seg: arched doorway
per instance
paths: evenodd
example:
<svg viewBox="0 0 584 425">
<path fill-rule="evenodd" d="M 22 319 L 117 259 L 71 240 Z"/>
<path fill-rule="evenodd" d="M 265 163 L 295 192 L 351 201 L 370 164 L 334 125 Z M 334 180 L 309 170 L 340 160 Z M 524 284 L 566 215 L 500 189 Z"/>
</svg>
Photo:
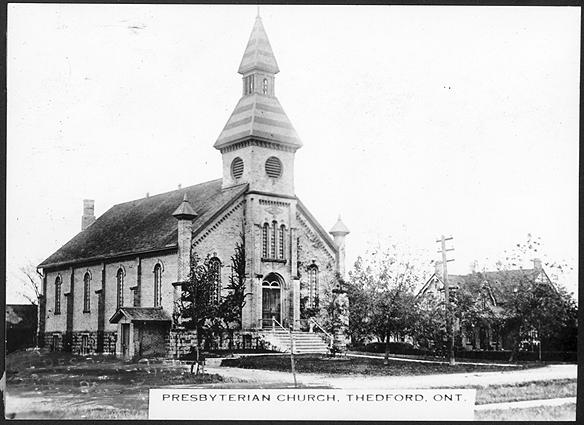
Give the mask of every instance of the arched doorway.
<svg viewBox="0 0 584 425">
<path fill-rule="evenodd" d="M 262 321 L 263 327 L 272 327 L 272 316 L 279 322 L 282 323 L 281 314 L 281 288 L 283 285 L 283 280 L 277 273 L 269 273 L 264 279 L 262 283 Z"/>
</svg>

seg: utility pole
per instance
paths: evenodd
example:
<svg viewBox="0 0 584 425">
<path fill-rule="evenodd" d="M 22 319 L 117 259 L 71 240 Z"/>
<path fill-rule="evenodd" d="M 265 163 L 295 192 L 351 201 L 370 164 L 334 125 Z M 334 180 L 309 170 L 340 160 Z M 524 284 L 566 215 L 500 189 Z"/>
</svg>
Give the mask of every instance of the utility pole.
<svg viewBox="0 0 584 425">
<path fill-rule="evenodd" d="M 446 238 L 443 234 L 440 239 L 435 242 L 442 244 L 441 245 L 441 250 L 437 252 L 442 254 L 442 263 L 443 281 L 445 297 L 445 301 L 447 325 L 449 352 L 449 363 L 451 366 L 455 365 L 455 357 L 454 350 L 455 346 L 454 327 L 454 318 L 450 303 L 450 289 L 448 280 L 447 263 L 455 259 L 447 259 L 447 251 L 454 251 L 454 248 L 446 249 L 446 241 L 454 239 L 451 237 Z"/>
</svg>

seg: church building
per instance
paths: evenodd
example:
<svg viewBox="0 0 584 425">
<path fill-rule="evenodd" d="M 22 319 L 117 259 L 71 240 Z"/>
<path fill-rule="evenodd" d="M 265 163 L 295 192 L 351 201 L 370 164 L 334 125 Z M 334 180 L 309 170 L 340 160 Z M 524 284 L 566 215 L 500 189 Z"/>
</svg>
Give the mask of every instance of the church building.
<svg viewBox="0 0 584 425">
<path fill-rule="evenodd" d="M 302 143 L 276 96 L 276 75 L 279 69 L 260 17 L 258 15 L 238 70 L 242 77 L 242 95 L 213 146 L 222 156 L 222 178 L 115 205 L 95 219 L 93 200 L 85 200 L 81 230 L 78 234 L 38 266 L 43 274 L 43 297 L 40 307 L 40 336 L 45 346 L 81 354 L 113 353 L 126 358 L 142 356 L 175 356 L 185 352 L 193 341 L 182 333 L 174 318 L 177 301 L 181 295 L 180 283 L 189 278 L 191 255 L 210 259 L 209 264 L 216 276 L 212 293 L 215 298 L 225 295 L 232 270 L 230 265 L 237 243 L 245 240 L 246 301 L 242 311 L 240 336 L 246 340 L 270 337 L 275 321 L 280 329 L 292 327 L 299 335 L 307 332 L 310 316 L 318 320 L 334 297 L 333 293 L 344 273 L 344 243 L 349 230 L 339 219 L 328 233 L 296 195 L 294 185 L 295 152 L 302 147 Z"/>
</svg>

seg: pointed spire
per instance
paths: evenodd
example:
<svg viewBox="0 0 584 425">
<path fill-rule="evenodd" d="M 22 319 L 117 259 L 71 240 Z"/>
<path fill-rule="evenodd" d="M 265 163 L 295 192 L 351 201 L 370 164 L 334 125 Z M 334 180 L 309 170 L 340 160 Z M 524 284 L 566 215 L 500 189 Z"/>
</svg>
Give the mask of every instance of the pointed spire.
<svg viewBox="0 0 584 425">
<path fill-rule="evenodd" d="M 258 14 L 240 65 L 237 73 L 244 74 L 253 70 L 259 70 L 274 74 L 278 73 L 279 69 L 260 16 L 258 6 Z"/>
<path fill-rule="evenodd" d="M 344 236 L 350 233 L 350 232 L 346 225 L 342 222 L 340 214 L 337 221 L 337 222 L 329 232 L 330 233 L 334 236 Z"/>
<path fill-rule="evenodd" d="M 189 201 L 185 192 L 182 203 L 177 208 L 172 215 L 179 220 L 187 219 L 185 220 L 193 220 L 197 215 L 193 209 Z"/>
</svg>

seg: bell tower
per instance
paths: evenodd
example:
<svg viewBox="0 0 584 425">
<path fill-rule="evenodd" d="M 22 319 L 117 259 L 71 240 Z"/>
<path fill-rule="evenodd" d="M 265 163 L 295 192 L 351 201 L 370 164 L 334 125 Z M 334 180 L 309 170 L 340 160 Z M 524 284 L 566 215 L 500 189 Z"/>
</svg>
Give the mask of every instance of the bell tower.
<svg viewBox="0 0 584 425">
<path fill-rule="evenodd" d="M 294 154 L 303 145 L 275 95 L 275 75 L 280 71 L 260 17 L 258 13 L 238 71 L 242 75 L 243 89 L 242 96 L 214 145 L 222 153 L 223 169 L 223 189 L 247 182 L 250 190 L 278 195 L 294 196 Z"/>
</svg>

